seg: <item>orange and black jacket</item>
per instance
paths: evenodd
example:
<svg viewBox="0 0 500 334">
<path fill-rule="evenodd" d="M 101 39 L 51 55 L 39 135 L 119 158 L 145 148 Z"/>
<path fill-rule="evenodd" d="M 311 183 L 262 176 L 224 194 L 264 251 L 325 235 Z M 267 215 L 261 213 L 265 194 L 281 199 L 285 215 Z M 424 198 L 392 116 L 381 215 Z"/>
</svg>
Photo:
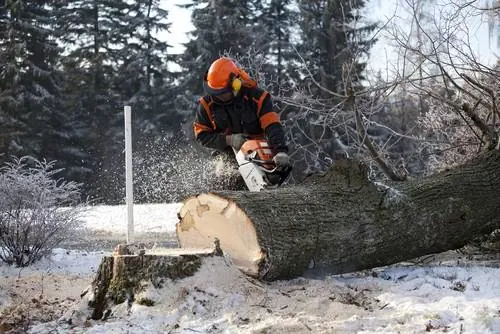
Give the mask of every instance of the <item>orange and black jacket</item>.
<svg viewBox="0 0 500 334">
<path fill-rule="evenodd" d="M 284 131 L 280 123 L 279 115 L 273 111 L 272 99 L 269 93 L 257 87 L 242 87 L 240 94 L 229 103 L 225 104 L 216 103 L 210 96 L 205 96 L 200 98 L 197 112 L 194 124 L 194 132 L 197 140 L 204 146 L 222 151 L 227 148 L 225 136 L 231 134 L 242 133 L 252 137 L 259 137 L 265 136 L 271 145 L 274 152 L 287 152 L 287 147 L 285 141 Z"/>
</svg>

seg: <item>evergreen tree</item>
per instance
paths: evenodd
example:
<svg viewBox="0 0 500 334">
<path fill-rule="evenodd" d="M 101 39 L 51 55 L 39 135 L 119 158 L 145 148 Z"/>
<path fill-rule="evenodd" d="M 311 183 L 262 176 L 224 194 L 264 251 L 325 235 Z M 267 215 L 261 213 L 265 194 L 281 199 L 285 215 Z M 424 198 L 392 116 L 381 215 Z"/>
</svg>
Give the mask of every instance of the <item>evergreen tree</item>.
<svg viewBox="0 0 500 334">
<path fill-rule="evenodd" d="M 117 72 L 116 85 L 117 90 L 121 92 L 124 101 L 133 107 L 139 135 L 151 135 L 156 136 L 168 128 L 179 128 L 179 123 L 174 121 L 180 117 L 176 113 L 171 102 L 175 98 L 173 84 L 176 75 L 169 71 L 167 65 L 170 59 L 167 52 L 169 47 L 168 43 L 159 40 L 156 34 L 157 31 L 168 31 L 170 25 L 167 21 L 168 12 L 159 6 L 160 0 L 137 0 L 128 16 L 129 21 L 127 25 L 131 39 L 124 50 L 123 59 Z"/>
<path fill-rule="evenodd" d="M 244 55 L 255 46 L 255 31 L 258 31 L 258 27 L 254 26 L 255 21 L 251 1 L 229 0 L 214 1 L 210 0 L 193 0 L 191 4 L 184 6 L 192 9 L 192 20 L 195 30 L 191 33 L 192 39 L 185 45 L 186 49 L 180 58 L 179 65 L 183 68 L 181 84 L 184 90 L 191 94 L 193 99 L 203 93 L 202 86 L 202 78 L 209 65 L 220 56 L 229 51 L 233 55 Z"/>
<path fill-rule="evenodd" d="M 90 197 L 117 203 L 123 196 L 123 107 L 124 103 L 123 96 L 116 88 L 117 68 L 124 63 L 128 51 L 126 47 L 131 34 L 129 23 L 129 15 L 133 10 L 134 5 L 122 0 L 67 0 L 58 2 L 60 16 L 58 22 L 64 34 L 61 39 L 68 47 L 69 52 L 64 59 L 63 64 L 68 83 L 65 92 L 66 109 L 78 118 L 81 129 L 82 144 L 89 155 L 81 167 L 89 173 L 86 185 Z"/>
<path fill-rule="evenodd" d="M 124 175 L 123 164 L 123 105 L 132 105 L 134 126 L 134 139 L 143 145 L 148 138 L 157 136 L 167 128 L 176 126 L 171 122 L 176 116 L 172 108 L 174 74 L 168 71 L 167 64 L 169 60 L 167 56 L 168 44 L 159 40 L 157 36 L 158 32 L 168 30 L 167 12 L 159 7 L 160 0 L 77 0 L 60 2 L 60 26 L 65 33 L 61 38 L 65 44 L 70 45 L 68 53 L 63 62 L 67 80 L 65 93 L 67 109 L 78 118 L 82 136 L 81 144 L 89 154 L 82 167 L 91 174 L 86 183 L 88 193 L 93 197 L 110 202 L 119 202 L 123 196 Z"/>
<path fill-rule="evenodd" d="M 315 81 L 328 90 L 335 92 L 343 92 L 343 75 L 347 74 L 355 87 L 363 79 L 362 74 L 366 64 L 361 60 L 366 58 L 374 40 L 368 39 L 368 35 L 376 28 L 374 24 L 362 25 L 359 11 L 365 4 L 365 0 L 298 0 L 301 17 L 299 24 L 300 28 L 301 42 L 298 46 L 299 52 L 305 61 L 308 71 L 302 70 L 300 74 L 308 77 L 308 72 L 312 73 Z M 313 86 L 311 87 L 314 95 L 325 98 L 331 98 L 331 94 Z"/>
<path fill-rule="evenodd" d="M 170 47 L 167 43 L 158 39 L 156 32 L 161 31 L 168 31 L 170 25 L 167 20 L 168 12 L 159 6 L 160 0 L 140 0 L 135 3 L 133 10 L 129 14 L 130 41 L 127 46 L 125 55 L 117 73 L 116 84 L 116 89 L 123 94 L 123 100 L 133 108 L 134 165 L 136 173 L 135 180 L 138 201 L 145 201 L 158 200 L 158 198 L 150 198 L 151 190 L 141 191 L 150 188 L 152 182 L 156 188 L 155 193 L 161 193 L 157 187 L 158 179 L 153 180 L 151 174 L 156 176 L 158 172 L 171 176 L 171 171 L 162 169 L 168 160 L 172 159 L 174 141 L 178 140 L 185 146 L 185 136 L 178 134 L 183 122 L 183 114 L 178 111 L 175 101 L 180 89 L 175 85 L 176 73 L 169 71 L 168 62 L 174 60 L 172 56 L 168 54 Z M 164 194 L 163 200 L 171 199 L 173 194 Z"/>
<path fill-rule="evenodd" d="M 272 81 L 276 85 L 272 85 L 274 94 L 283 86 L 289 86 L 291 83 L 289 71 L 293 66 L 290 60 L 293 59 L 294 52 L 291 40 L 291 36 L 293 29 L 296 25 L 296 21 L 298 16 L 291 5 L 293 0 L 268 0 L 264 1 L 256 1 L 263 7 L 258 9 L 257 25 L 264 28 L 257 41 L 257 49 L 266 57 L 266 62 L 264 63 L 263 72 L 270 77 Z"/>
<path fill-rule="evenodd" d="M 31 155 L 38 159 L 59 160 L 58 165 L 63 165 L 65 157 L 61 149 L 67 144 L 72 132 L 71 125 L 68 116 L 60 106 L 61 74 L 57 67 L 60 50 L 55 41 L 56 31 L 51 23 L 54 19 L 53 1 L 2 1 L 0 8 L 0 134 L 0 153 L 5 153 L 2 159 L 7 159 L 9 155 Z"/>
</svg>

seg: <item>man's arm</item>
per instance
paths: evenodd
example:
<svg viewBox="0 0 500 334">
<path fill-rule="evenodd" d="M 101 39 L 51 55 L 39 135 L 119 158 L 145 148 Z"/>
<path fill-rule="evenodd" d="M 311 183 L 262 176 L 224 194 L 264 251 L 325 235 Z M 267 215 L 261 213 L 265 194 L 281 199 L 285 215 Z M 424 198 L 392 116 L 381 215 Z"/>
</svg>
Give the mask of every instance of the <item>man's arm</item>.
<svg viewBox="0 0 500 334">
<path fill-rule="evenodd" d="M 267 93 L 262 93 L 264 94 L 260 110 L 258 114 L 261 127 L 264 131 L 266 137 L 276 153 L 281 152 L 288 152 L 288 148 L 286 144 L 285 139 L 284 130 L 280 122 L 279 115 L 273 111 L 273 105 L 271 96 Z"/>
<path fill-rule="evenodd" d="M 217 133 L 214 131 L 212 123 L 205 109 L 201 103 L 199 103 L 198 109 L 193 126 L 195 137 L 198 142 L 202 145 L 206 147 L 219 150 L 223 150 L 227 147 L 225 135 Z"/>
</svg>

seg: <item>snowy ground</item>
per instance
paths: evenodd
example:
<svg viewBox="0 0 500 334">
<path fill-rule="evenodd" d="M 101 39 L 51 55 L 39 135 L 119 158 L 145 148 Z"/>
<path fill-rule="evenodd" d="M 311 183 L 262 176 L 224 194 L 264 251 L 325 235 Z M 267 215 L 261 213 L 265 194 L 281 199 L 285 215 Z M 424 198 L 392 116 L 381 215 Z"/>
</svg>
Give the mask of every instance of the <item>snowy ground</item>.
<svg viewBox="0 0 500 334">
<path fill-rule="evenodd" d="M 85 236 L 94 238 L 87 246 L 78 241 L 54 252 L 53 257 L 24 270 L 0 265 L 0 333 L 148 333 L 422 333 L 426 332 L 471 333 L 500 333 L 500 260 L 485 262 L 472 259 L 456 252 L 448 252 L 432 258 L 424 265 L 407 263 L 352 274 L 322 277 L 302 277 L 294 280 L 263 283 L 248 278 L 221 258 L 207 258 L 201 270 L 193 277 L 168 283 L 163 289 L 148 288 L 143 294 L 156 303 L 150 307 L 133 304 L 129 309 L 125 304 L 117 306 L 107 321 L 88 321 L 85 304 L 79 294 L 90 284 L 103 255 L 108 254 L 111 248 L 95 249 L 107 239 L 110 245 L 123 241 L 125 231 L 124 206 L 108 207 L 94 207 L 85 220 L 90 232 Z M 140 205 L 135 208 L 136 225 L 140 238 L 153 243 L 167 240 L 172 243 L 178 204 L 165 205 Z M 67 319 L 71 316 L 73 322 L 68 324 Z"/>
</svg>

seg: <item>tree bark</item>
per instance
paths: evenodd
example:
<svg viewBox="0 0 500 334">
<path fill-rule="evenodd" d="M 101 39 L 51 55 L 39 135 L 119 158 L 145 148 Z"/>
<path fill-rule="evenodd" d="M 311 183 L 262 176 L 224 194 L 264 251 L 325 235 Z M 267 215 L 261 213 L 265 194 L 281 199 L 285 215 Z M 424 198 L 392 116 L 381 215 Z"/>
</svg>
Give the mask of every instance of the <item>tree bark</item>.
<svg viewBox="0 0 500 334">
<path fill-rule="evenodd" d="M 246 192 L 223 192 L 203 194 L 186 199 L 179 215 L 180 221 L 177 225 L 177 233 L 181 247 L 211 247 L 215 238 L 219 239 L 222 251 L 231 257 L 235 265 L 248 274 L 264 280 L 285 279 L 302 275 L 309 270 L 338 274 L 387 265 L 429 254 L 460 248 L 476 236 L 489 233 L 500 227 L 500 151 L 490 151 L 462 166 L 418 180 L 386 184 L 369 182 L 365 166 L 351 160 L 338 161 L 326 175 L 312 177 L 303 185 L 256 193 Z"/>
</svg>

